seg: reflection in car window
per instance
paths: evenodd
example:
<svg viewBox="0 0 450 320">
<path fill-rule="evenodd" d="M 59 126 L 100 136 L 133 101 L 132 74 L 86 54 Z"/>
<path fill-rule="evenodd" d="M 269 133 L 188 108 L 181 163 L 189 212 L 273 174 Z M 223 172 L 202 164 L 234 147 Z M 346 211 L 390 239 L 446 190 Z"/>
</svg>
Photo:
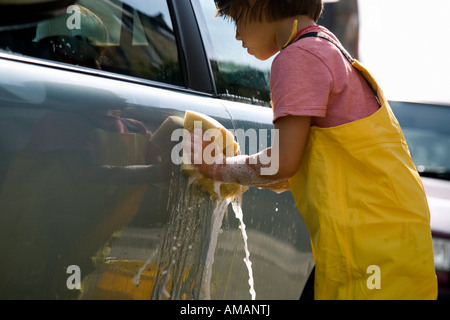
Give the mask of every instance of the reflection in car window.
<svg viewBox="0 0 450 320">
<path fill-rule="evenodd" d="M 182 86 L 182 78 L 178 58 L 178 52 L 169 10 L 165 0 L 155 0 L 151 2 L 136 0 L 99 0 L 95 1 L 79 0 L 75 6 L 68 8 L 68 13 L 56 18 L 40 22 L 37 26 L 26 29 L 13 30 L 1 35 L 0 49 L 50 60 L 103 70 Z"/>
<path fill-rule="evenodd" d="M 222 97 L 235 100 L 241 100 L 257 104 L 269 105 L 270 97 L 269 81 L 272 58 L 265 61 L 261 61 L 250 55 L 242 47 L 240 42 L 235 39 L 235 26 L 232 22 L 216 17 L 216 9 L 214 1 L 206 0 L 200 0 L 192 2 L 200 9 L 195 11 L 202 14 L 197 16 L 209 56 L 218 94 Z"/>
</svg>

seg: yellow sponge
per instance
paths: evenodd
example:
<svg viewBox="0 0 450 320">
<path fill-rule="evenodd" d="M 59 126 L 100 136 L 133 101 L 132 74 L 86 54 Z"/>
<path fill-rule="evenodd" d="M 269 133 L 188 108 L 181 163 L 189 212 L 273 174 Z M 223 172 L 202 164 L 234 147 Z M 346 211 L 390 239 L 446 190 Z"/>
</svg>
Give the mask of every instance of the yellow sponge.
<svg viewBox="0 0 450 320">
<path fill-rule="evenodd" d="M 184 125 L 184 119 L 180 117 L 174 116 L 170 116 L 166 118 L 166 119 L 160 127 L 155 131 L 149 141 L 157 146 L 163 148 L 167 146 L 167 142 L 171 140 L 171 136 L 174 130 L 178 129 L 182 129 Z"/>
<path fill-rule="evenodd" d="M 217 129 L 220 133 L 214 140 L 222 151 L 224 156 L 233 156 L 238 154 L 239 150 L 239 145 L 234 139 L 233 134 L 217 121 L 209 116 L 196 112 L 188 110 L 185 114 L 184 121 L 184 128 L 190 132 L 194 130 L 196 121 L 201 122 L 201 127 L 204 132 L 210 129 Z M 188 175 L 196 179 L 196 182 L 203 186 L 206 191 L 215 198 L 219 198 L 218 192 L 220 192 L 220 198 L 224 199 L 233 198 L 246 191 L 248 188 L 237 184 L 215 183 L 214 181 L 203 176 L 195 165 L 186 163 L 183 160 L 182 170 Z"/>
</svg>

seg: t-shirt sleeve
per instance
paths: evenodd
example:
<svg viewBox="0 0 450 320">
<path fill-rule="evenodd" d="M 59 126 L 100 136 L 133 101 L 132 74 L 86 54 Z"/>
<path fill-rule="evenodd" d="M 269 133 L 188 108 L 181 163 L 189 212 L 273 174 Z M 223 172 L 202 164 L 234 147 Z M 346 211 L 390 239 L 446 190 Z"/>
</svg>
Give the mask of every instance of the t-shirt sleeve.
<svg viewBox="0 0 450 320">
<path fill-rule="evenodd" d="M 329 69 L 320 58 L 306 50 L 294 46 L 287 48 L 278 55 L 274 60 L 272 66 L 270 83 L 274 116 L 273 122 L 280 118 L 288 115 L 301 116 L 325 117 L 330 93 L 333 85 L 333 78 Z"/>
</svg>

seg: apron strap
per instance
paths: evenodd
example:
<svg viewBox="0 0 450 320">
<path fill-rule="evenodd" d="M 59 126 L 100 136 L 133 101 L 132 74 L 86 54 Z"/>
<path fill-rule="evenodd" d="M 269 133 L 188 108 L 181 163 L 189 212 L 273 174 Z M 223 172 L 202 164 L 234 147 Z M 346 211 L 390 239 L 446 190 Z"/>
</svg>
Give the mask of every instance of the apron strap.
<svg viewBox="0 0 450 320">
<path fill-rule="evenodd" d="M 354 63 L 354 59 L 351 56 L 341 44 L 326 33 L 320 31 L 318 32 L 313 32 L 307 33 L 299 37 L 296 41 L 297 41 L 304 38 L 311 37 L 317 37 L 322 38 L 327 40 L 336 46 L 343 54 L 346 59 L 352 64 Z"/>
<path fill-rule="evenodd" d="M 342 45 L 342 44 L 337 41 L 324 32 L 320 31 L 318 32 L 310 32 L 303 35 L 299 37 L 296 41 L 304 38 L 311 37 L 318 37 L 327 40 L 333 44 L 341 51 L 344 56 L 350 63 L 352 65 L 357 67 L 358 71 L 363 71 L 356 66 L 361 65 L 356 60 L 352 58 L 352 57 Z M 372 76 L 368 77 L 362 72 L 366 80 L 374 92 L 379 105 L 381 106 L 382 104 L 380 100 L 385 100 L 383 93 L 379 89 L 378 91 L 378 86 Z"/>
</svg>

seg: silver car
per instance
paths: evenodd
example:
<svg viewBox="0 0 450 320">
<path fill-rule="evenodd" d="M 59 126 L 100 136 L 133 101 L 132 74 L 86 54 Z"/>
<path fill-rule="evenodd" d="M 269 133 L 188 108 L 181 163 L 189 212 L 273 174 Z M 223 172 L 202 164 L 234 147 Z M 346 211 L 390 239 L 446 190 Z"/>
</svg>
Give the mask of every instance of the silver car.
<svg viewBox="0 0 450 320">
<path fill-rule="evenodd" d="M 257 141 L 249 134 L 239 141 L 243 153 L 258 150 L 271 144 L 272 115 L 268 85 L 270 61 L 263 63 L 247 55 L 234 38 L 234 25 L 215 17 L 214 1 L 208 0 L 93 0 L 70 1 L 0 1 L 0 231 L 0 299 L 300 299 L 314 266 L 309 236 L 304 223 L 289 192 L 279 193 L 252 187 L 242 195 L 242 201 L 222 204 L 190 180 L 171 159 L 172 152 L 179 142 L 170 135 L 170 121 L 182 118 L 187 110 L 197 111 L 214 118 L 228 129 L 245 133 L 258 132 Z M 243 215 L 242 223 L 235 215 L 241 207 Z M 241 230 L 246 230 L 248 245 L 244 240 Z M 242 260 L 248 257 L 251 267 Z"/>
</svg>

